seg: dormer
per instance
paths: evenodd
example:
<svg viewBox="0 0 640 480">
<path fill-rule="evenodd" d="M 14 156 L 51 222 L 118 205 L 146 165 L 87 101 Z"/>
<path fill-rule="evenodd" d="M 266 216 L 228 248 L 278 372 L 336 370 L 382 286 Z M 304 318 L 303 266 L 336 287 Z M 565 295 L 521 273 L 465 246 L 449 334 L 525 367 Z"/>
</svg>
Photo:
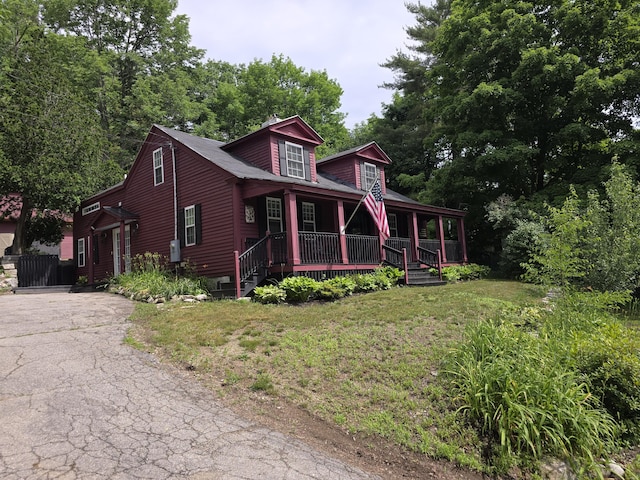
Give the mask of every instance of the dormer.
<svg viewBox="0 0 640 480">
<path fill-rule="evenodd" d="M 386 194 L 386 180 L 384 167 L 392 162 L 382 149 L 374 141 L 367 144 L 342 152 L 326 157 L 317 161 L 317 166 L 318 170 L 355 185 L 360 190 L 367 191 L 379 176 L 382 193 Z"/>
<path fill-rule="evenodd" d="M 298 115 L 282 120 L 273 116 L 263 124 L 260 129 L 224 145 L 222 149 L 251 163 L 256 166 L 279 176 L 294 178 L 302 181 L 317 182 L 316 169 L 315 148 L 325 141 L 304 121 Z"/>
</svg>

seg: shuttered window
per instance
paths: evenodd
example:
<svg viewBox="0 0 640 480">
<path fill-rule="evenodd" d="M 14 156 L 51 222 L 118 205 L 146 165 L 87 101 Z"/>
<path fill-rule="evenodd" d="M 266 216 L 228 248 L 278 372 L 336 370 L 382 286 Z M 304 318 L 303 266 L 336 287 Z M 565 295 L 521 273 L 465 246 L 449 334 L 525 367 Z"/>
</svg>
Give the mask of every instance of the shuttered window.
<svg viewBox="0 0 640 480">
<path fill-rule="evenodd" d="M 164 183 L 164 177 L 163 160 L 162 147 L 153 152 L 154 176 L 154 185 L 158 185 Z"/>
<path fill-rule="evenodd" d="M 362 189 L 365 190 L 369 190 L 377 178 L 377 169 L 375 165 L 368 163 L 364 162 L 362 165 L 363 172 L 362 173 L 362 184 L 363 182 Z"/>
<path fill-rule="evenodd" d="M 77 266 L 80 267 L 84 267 L 86 263 L 86 259 L 85 240 L 84 238 L 79 238 L 77 241 Z"/>
</svg>

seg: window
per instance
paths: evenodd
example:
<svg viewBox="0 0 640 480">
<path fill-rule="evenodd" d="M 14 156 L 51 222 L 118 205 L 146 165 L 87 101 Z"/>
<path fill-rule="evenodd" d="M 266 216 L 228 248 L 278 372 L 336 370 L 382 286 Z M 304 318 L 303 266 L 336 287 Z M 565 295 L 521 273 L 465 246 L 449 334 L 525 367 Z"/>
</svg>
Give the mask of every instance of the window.
<svg viewBox="0 0 640 480">
<path fill-rule="evenodd" d="M 393 213 L 389 213 L 388 216 L 388 221 L 390 232 L 390 237 L 399 237 L 398 233 L 397 220 L 397 215 Z"/>
<path fill-rule="evenodd" d="M 154 174 L 154 185 L 163 184 L 164 180 L 163 159 L 162 148 L 159 148 L 153 152 Z"/>
<path fill-rule="evenodd" d="M 309 232 L 316 232 L 315 209 L 315 204 L 306 202 L 302 202 L 302 231 Z"/>
<path fill-rule="evenodd" d="M 364 162 L 363 165 L 363 173 L 362 177 L 363 181 L 362 190 L 369 190 L 377 178 L 377 169 L 375 165 Z"/>
<path fill-rule="evenodd" d="M 85 240 L 84 238 L 79 238 L 77 241 L 77 266 L 80 267 L 84 267 L 86 263 Z"/>
<path fill-rule="evenodd" d="M 196 218 L 195 205 L 184 208 L 185 242 L 185 246 L 191 246 L 196 244 Z"/>
<path fill-rule="evenodd" d="M 285 142 L 287 170 L 287 176 L 304 179 L 305 178 L 303 150 L 302 146 L 286 142 Z"/>
<path fill-rule="evenodd" d="M 87 206 L 82 209 L 82 215 L 84 216 L 89 214 L 100 209 L 100 202 L 96 202 L 92 204 Z"/>
<path fill-rule="evenodd" d="M 283 231 L 282 224 L 282 210 L 281 199 L 268 197 L 266 199 L 267 221 L 267 230 L 272 233 L 278 233 Z"/>
</svg>

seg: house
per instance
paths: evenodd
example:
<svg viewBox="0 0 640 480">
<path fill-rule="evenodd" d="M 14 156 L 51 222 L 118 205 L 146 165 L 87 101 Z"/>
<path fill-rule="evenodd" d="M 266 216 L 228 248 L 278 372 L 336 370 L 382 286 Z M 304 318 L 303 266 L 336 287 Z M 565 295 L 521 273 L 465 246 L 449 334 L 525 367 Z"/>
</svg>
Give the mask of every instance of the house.
<svg viewBox="0 0 640 480">
<path fill-rule="evenodd" d="M 0 198 L 0 258 L 6 252 L 8 252 L 13 243 L 17 221 L 20 215 L 22 206 L 22 199 L 20 194 L 10 194 Z M 62 232 L 63 237 L 60 243 L 53 246 L 45 245 L 35 241 L 31 248 L 41 253 L 52 255 L 56 255 L 62 260 L 71 260 L 73 256 L 74 247 L 72 220 L 70 216 L 64 215 L 65 225 Z"/>
<path fill-rule="evenodd" d="M 146 252 L 158 252 L 177 265 L 189 264 L 220 287 L 231 287 L 236 296 L 245 295 L 267 276 L 302 274 L 318 277 L 372 270 L 384 260 L 395 265 L 424 271 L 428 267 L 467 262 L 464 232 L 464 212 L 421 204 L 386 188 L 385 167 L 392 161 L 375 142 L 321 159 L 316 159 L 315 148 L 324 141 L 302 118 L 294 116 L 283 120 L 272 118 L 256 131 L 227 143 L 199 137 L 157 125 L 152 127 L 124 181 L 82 202 L 74 218 L 77 275 L 86 276 L 91 284 L 130 270 L 132 256 Z M 382 237 L 368 211 L 359 202 L 378 178 L 388 218 L 390 238 Z"/>
</svg>

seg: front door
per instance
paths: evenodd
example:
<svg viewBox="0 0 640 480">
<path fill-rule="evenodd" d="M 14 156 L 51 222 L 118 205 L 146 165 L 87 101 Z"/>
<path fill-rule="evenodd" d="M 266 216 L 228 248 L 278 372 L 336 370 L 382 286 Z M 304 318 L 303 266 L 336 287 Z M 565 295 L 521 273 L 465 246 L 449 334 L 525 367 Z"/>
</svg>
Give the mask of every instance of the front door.
<svg viewBox="0 0 640 480">
<path fill-rule="evenodd" d="M 120 228 L 116 228 L 112 230 L 113 252 L 113 267 L 114 276 L 120 275 L 121 271 L 121 262 L 120 239 Z M 125 247 L 124 255 L 125 263 L 125 272 L 129 273 L 131 269 L 130 226 L 126 225 L 124 233 Z"/>
</svg>

